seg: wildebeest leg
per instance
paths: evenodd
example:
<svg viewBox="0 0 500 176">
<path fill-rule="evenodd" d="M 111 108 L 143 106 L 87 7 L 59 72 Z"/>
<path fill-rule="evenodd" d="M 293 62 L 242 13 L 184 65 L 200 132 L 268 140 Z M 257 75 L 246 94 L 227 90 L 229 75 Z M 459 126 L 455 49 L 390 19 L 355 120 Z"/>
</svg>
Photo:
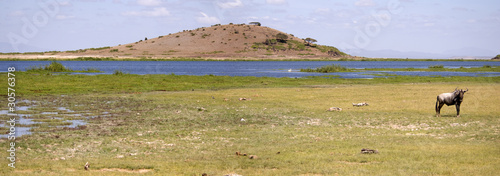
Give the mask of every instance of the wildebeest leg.
<svg viewBox="0 0 500 176">
<path fill-rule="evenodd" d="M 436 102 L 435 108 L 436 112 L 436 116 L 439 117 L 440 117 L 440 110 L 444 104 L 443 102 L 442 104 L 439 100 L 439 96 Z"/>
<path fill-rule="evenodd" d="M 458 117 L 460 117 L 459 112 L 460 114 L 460 104 L 456 104 L 457 116 Z"/>
</svg>

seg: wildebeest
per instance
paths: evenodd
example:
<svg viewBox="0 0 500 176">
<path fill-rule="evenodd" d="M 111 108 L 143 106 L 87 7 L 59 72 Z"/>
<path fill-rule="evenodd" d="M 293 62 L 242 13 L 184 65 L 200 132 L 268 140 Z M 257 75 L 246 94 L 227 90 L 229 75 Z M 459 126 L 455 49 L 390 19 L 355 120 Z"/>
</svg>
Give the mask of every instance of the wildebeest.
<svg viewBox="0 0 500 176">
<path fill-rule="evenodd" d="M 437 96 L 437 99 L 435 107 L 437 117 L 440 117 L 440 110 L 444 104 L 449 105 L 447 106 L 456 105 L 457 117 L 460 117 L 459 112 L 460 114 L 460 106 L 463 100 L 464 94 L 464 93 L 468 91 L 468 89 L 464 90 L 461 89 L 459 90 L 456 88 L 453 92 L 449 93 L 443 93 Z"/>
</svg>

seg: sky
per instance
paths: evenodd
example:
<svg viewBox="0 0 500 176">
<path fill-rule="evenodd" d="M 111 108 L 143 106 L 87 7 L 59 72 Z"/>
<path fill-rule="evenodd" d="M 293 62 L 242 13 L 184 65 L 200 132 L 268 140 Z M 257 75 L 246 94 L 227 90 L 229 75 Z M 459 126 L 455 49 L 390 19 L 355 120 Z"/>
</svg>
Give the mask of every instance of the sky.
<svg viewBox="0 0 500 176">
<path fill-rule="evenodd" d="M 152 38 L 191 29 L 219 24 L 259 22 L 263 25 L 288 33 L 300 38 L 315 38 L 318 44 L 334 46 L 349 54 L 370 57 L 383 57 L 388 56 L 416 58 L 421 57 L 485 56 L 492 57 L 500 53 L 500 1 L 494 0 L 324 0 L 152 0 L 0 0 L 0 52 L 20 52 L 61 51 L 110 46 L 135 42 L 145 38 Z"/>
</svg>

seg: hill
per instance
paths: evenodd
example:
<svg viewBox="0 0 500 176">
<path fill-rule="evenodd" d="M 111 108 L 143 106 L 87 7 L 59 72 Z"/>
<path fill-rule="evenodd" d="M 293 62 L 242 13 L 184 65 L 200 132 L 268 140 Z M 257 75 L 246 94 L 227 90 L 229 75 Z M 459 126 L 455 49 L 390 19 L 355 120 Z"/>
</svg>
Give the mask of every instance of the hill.
<svg viewBox="0 0 500 176">
<path fill-rule="evenodd" d="M 282 58 L 286 59 L 305 58 L 343 57 L 350 56 L 333 47 L 313 44 L 314 39 L 307 41 L 272 28 L 257 25 L 237 24 L 232 24 L 222 25 L 218 24 L 210 27 L 203 27 L 148 39 L 147 38 L 134 42 L 111 47 L 92 48 L 60 52 L 30 53 L 42 55 L 38 58 L 57 57 L 65 58 L 80 57 L 104 57 L 127 58 L 163 58 L 186 57 L 219 58 Z"/>
</svg>

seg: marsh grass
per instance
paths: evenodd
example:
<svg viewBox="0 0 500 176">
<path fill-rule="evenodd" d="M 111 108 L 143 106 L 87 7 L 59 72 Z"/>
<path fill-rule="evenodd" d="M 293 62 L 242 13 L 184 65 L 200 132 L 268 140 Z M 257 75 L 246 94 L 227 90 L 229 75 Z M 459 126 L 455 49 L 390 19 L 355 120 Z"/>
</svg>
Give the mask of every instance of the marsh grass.
<svg viewBox="0 0 500 176">
<path fill-rule="evenodd" d="M 441 76 L 432 77 L 397 76 L 385 78 L 365 79 L 345 79 L 334 77 L 323 77 L 289 78 L 253 77 L 205 76 L 173 75 L 142 75 L 126 74 L 118 70 L 116 75 L 90 75 L 44 74 L 29 72 L 16 72 L 16 94 L 21 96 L 32 95 L 63 94 L 67 95 L 97 93 L 140 93 L 156 91 L 176 91 L 199 90 L 217 90 L 237 88 L 263 88 L 296 87 L 318 85 L 357 84 L 364 84 L 368 85 L 372 84 L 403 83 L 434 83 L 438 82 L 453 83 L 460 82 L 483 83 L 495 83 L 500 82 L 500 77 L 439 77 Z M 0 73 L 0 81 L 7 81 L 5 73 Z M 0 83 L 0 88 L 6 89 L 7 84 L 1 85 Z"/>
<path fill-rule="evenodd" d="M 40 71 L 58 72 L 70 72 L 74 70 L 72 70 L 67 68 L 60 63 L 53 61 L 51 64 L 43 66 L 32 66 L 25 71 L 31 72 Z"/>
<path fill-rule="evenodd" d="M 334 64 L 331 65 L 328 65 L 313 69 L 312 68 L 300 69 L 301 72 L 315 72 L 324 73 L 341 72 L 348 72 L 352 70 L 350 69 L 340 65 Z"/>
<path fill-rule="evenodd" d="M 26 72 L 101 72 L 101 71 L 95 68 L 88 68 L 85 70 L 80 70 L 82 71 L 77 70 L 73 70 L 66 67 L 60 63 L 55 61 L 52 61 L 51 64 L 48 65 L 32 66 L 26 69 Z"/>
<path fill-rule="evenodd" d="M 442 65 L 432 65 L 427 68 L 431 69 L 442 69 L 445 67 Z"/>
</svg>

